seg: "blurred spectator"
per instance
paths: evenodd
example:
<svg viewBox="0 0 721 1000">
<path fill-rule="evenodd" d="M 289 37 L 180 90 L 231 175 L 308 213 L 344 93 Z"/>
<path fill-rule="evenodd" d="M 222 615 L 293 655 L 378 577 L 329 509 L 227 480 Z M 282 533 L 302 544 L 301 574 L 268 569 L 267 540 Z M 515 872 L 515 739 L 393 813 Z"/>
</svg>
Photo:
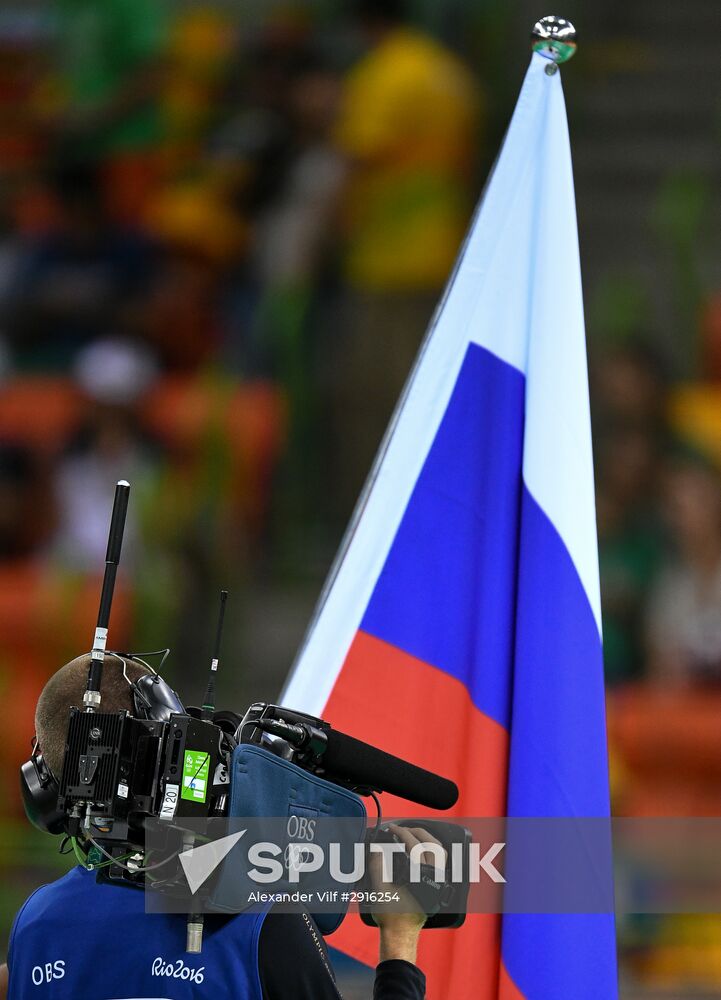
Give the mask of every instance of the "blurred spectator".
<svg viewBox="0 0 721 1000">
<path fill-rule="evenodd" d="M 104 164 L 106 205 L 114 216 L 124 222 L 137 222 L 157 179 L 159 145 L 161 138 L 158 97 L 167 42 L 166 3 L 162 0 L 63 0 L 54 7 L 57 21 L 57 61 L 59 68 L 59 98 L 56 125 L 59 151 L 64 154 Z"/>
<path fill-rule="evenodd" d="M 323 209 L 323 199 L 332 200 L 334 180 L 323 166 L 323 176 L 312 179 L 315 205 L 300 219 L 298 213 L 306 210 L 299 202 L 297 160 L 306 145 L 323 143 L 328 127 L 328 86 L 318 88 L 319 101 L 305 113 L 297 96 L 299 83 L 308 69 L 312 72 L 303 32 L 293 22 L 287 23 L 280 12 L 278 20 L 272 18 L 238 63 L 228 87 L 230 101 L 235 97 L 238 107 L 214 133 L 210 145 L 212 167 L 216 185 L 223 191 L 236 216 L 247 226 L 247 253 L 237 259 L 235 272 L 227 290 L 226 311 L 229 331 L 222 355 L 237 371 L 268 374 L 273 368 L 275 357 L 274 335 L 261 306 L 269 297 L 272 310 L 272 292 L 289 284 L 284 278 L 288 258 L 293 268 L 302 256 L 307 273 L 314 274 L 315 248 L 301 246 L 304 225 L 314 227 L 310 235 L 322 233 L 328 218 L 315 220 L 313 209 Z M 299 220 L 301 232 L 285 231 Z M 307 174 L 299 179 L 307 187 L 311 182 Z M 323 180 L 331 186 L 326 196 L 323 190 Z M 291 242 L 287 250 L 283 242 L 286 235 Z M 332 82 L 330 90 L 332 101 L 335 91 Z"/>
<path fill-rule="evenodd" d="M 650 673 L 653 678 L 667 684 L 721 683 L 721 480 L 717 471 L 699 458 L 681 458 L 672 462 L 665 474 L 662 492 L 666 519 L 676 550 L 675 558 L 662 573 L 650 597 L 647 617 Z"/>
<path fill-rule="evenodd" d="M 342 159 L 332 145 L 330 132 L 336 113 L 339 90 L 336 75 L 320 63 L 309 58 L 294 74 L 290 82 L 288 101 L 289 138 L 286 162 L 276 196 L 256 218 L 254 256 L 261 285 L 270 290 L 306 287 L 316 278 L 322 249 L 326 242 L 344 174 Z"/>
<path fill-rule="evenodd" d="M 664 537 L 655 512 L 655 493 L 658 483 L 658 455 L 660 440 L 647 429 L 622 424 L 613 430 L 608 429 L 597 444 L 596 461 L 598 473 L 597 508 L 603 620 L 604 660 L 607 682 L 611 684 L 638 678 L 644 671 L 644 633 L 643 608 L 648 588 L 656 575 L 664 552 Z"/>
<path fill-rule="evenodd" d="M 254 225 L 250 264 L 260 295 L 252 330 L 257 354 L 265 359 L 287 395 L 290 413 L 290 436 L 279 497 L 284 523 L 305 533 L 319 506 L 320 465 L 318 419 L 319 339 L 314 328 L 323 328 L 323 292 L 327 291 L 334 220 L 345 175 L 344 161 L 331 141 L 331 127 L 335 119 L 339 94 L 338 76 L 319 61 L 309 56 L 296 68 L 289 85 L 288 107 L 289 137 L 284 169 L 275 199 L 258 212 Z"/>
<path fill-rule="evenodd" d="M 665 536 L 656 511 L 659 456 L 666 442 L 665 412 L 666 402 L 666 382 L 664 366 L 647 338 L 637 337 L 614 346 L 595 359 L 591 371 L 597 477 L 597 505 L 606 679 L 611 684 L 639 678 L 645 671 L 644 607 L 648 589 L 655 577 L 664 553 Z"/>
<path fill-rule="evenodd" d="M 717 293 L 709 298 L 704 311 L 700 328 L 701 337 L 702 379 L 684 382 L 674 387 L 669 402 L 669 418 L 674 431 L 681 437 L 721 466 L 721 296 Z"/>
<path fill-rule="evenodd" d="M 223 341 L 222 294 L 227 271 L 243 242 L 243 229 L 221 197 L 206 183 L 174 186 L 157 199 L 149 215 L 149 224 L 163 245 L 144 305 L 142 322 L 145 334 L 158 354 L 166 371 L 193 372 L 216 357 Z"/>
<path fill-rule="evenodd" d="M 246 38 L 236 55 L 227 83 L 225 99 L 228 109 L 226 118 L 220 121 L 211 136 L 209 145 L 214 169 L 225 190 L 233 200 L 237 214 L 252 220 L 274 202 L 286 176 L 287 156 L 292 140 L 293 125 L 290 121 L 293 83 L 307 56 L 305 32 L 284 21 L 281 10 L 278 19 L 272 17 L 249 45 Z"/>
<path fill-rule="evenodd" d="M 73 161 L 55 171 L 52 182 L 57 206 L 56 223 L 51 230 L 27 240 L 3 303 L 4 322 L 15 361 L 20 368 L 68 370 L 78 350 L 85 344 L 107 333 L 108 324 L 120 323 L 136 302 L 152 273 L 153 248 L 147 236 L 139 230 L 119 227 L 109 221 L 103 207 L 97 171 L 94 166 Z"/>
<path fill-rule="evenodd" d="M 360 0 L 355 5 L 369 48 L 348 75 L 335 137 L 352 169 L 344 204 L 346 293 L 337 334 L 337 411 L 335 421 L 339 439 L 339 491 L 345 514 L 357 494 L 409 370 L 439 294 L 451 271 L 469 215 L 469 189 L 477 142 L 478 88 L 467 69 L 438 42 L 403 23 L 403 4 L 397 0 Z"/>
<path fill-rule="evenodd" d="M 47 484 L 40 461 L 28 450 L 20 446 L 4 444 L 0 448 L 0 562 L 7 562 L 36 555 L 47 541 L 54 526 L 53 520 L 46 516 L 46 492 Z"/>
<path fill-rule="evenodd" d="M 96 574 L 104 564 L 108 526 L 115 485 L 118 479 L 126 479 L 132 483 L 136 498 L 128 512 L 123 547 L 123 567 L 132 566 L 138 542 L 138 517 L 143 495 L 156 463 L 138 424 L 138 405 L 156 377 L 155 365 L 147 350 L 119 338 L 99 340 L 80 354 L 76 366 L 76 379 L 89 401 L 86 424 L 70 452 L 59 465 L 56 476 L 56 488 L 59 520 L 55 543 L 56 553 L 63 566 Z"/>
<path fill-rule="evenodd" d="M 206 136 L 225 109 L 221 102 L 221 89 L 228 62 L 232 54 L 236 35 L 236 26 L 230 17 L 208 3 L 196 2 L 191 8 L 177 10 L 169 34 L 168 49 L 160 94 L 160 106 L 163 128 L 163 160 L 165 169 L 180 173 L 201 155 Z"/>
<path fill-rule="evenodd" d="M 591 371 L 593 392 L 592 396 L 594 427 L 597 436 L 602 435 L 608 425 L 615 426 L 622 424 L 644 428 L 651 433 L 663 433 L 666 416 L 665 411 L 667 400 L 667 381 L 665 367 L 656 349 L 652 345 L 652 337 L 638 336 L 607 349 L 596 359 Z"/>
<path fill-rule="evenodd" d="M 437 41 L 404 23 L 402 2 L 391 0 L 359 0 L 356 6 L 370 49 L 349 72 L 336 135 L 340 147 L 355 167 L 347 197 L 347 274 L 351 283 L 361 288 L 388 291 L 428 290 L 444 286 L 466 226 L 468 210 L 467 187 L 471 179 L 477 141 L 478 88 L 466 67 Z"/>
<path fill-rule="evenodd" d="M 43 89 L 41 85 L 52 29 L 48 12 L 35 3 L 10 7 L 4 3 L 0 9 L 0 177 L 4 181 L 21 176 L 37 159 L 44 149 L 44 136 L 38 128 L 38 115 L 43 116 Z"/>
</svg>

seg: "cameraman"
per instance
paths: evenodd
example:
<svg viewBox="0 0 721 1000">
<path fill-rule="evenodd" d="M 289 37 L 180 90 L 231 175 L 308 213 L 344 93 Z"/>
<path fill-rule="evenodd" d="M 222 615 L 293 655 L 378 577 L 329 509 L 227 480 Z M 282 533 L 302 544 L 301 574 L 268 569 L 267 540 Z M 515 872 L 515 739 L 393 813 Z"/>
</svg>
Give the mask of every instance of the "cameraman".
<svg viewBox="0 0 721 1000">
<path fill-rule="evenodd" d="M 185 952 L 186 919 L 180 914 L 145 914 L 143 893 L 126 887 L 96 883 L 96 874 L 78 865 L 64 876 L 32 894 L 17 914 L 11 934 L 7 966 L 0 966 L 0 999 L 53 998 L 154 997 L 175 998 L 211 996 L 266 1000 L 336 1000 L 339 996 L 324 940 L 308 914 L 240 914 L 230 917 L 206 914 L 203 953 L 196 955 Z M 427 917 L 419 912 L 385 914 L 376 918 L 380 928 L 380 958 L 375 977 L 373 1000 L 423 1000 L 426 978 L 415 964 L 418 935 Z M 82 704 L 90 660 L 86 654 L 70 662 L 50 678 L 39 698 L 35 719 L 38 748 L 54 776 L 61 773 L 70 707 Z M 104 670 L 101 692 L 104 712 L 133 711 L 130 683 L 146 672 L 144 668 L 126 659 L 126 680 L 120 667 Z M 433 840 L 425 831 L 393 828 L 409 849 L 420 840 Z"/>
</svg>

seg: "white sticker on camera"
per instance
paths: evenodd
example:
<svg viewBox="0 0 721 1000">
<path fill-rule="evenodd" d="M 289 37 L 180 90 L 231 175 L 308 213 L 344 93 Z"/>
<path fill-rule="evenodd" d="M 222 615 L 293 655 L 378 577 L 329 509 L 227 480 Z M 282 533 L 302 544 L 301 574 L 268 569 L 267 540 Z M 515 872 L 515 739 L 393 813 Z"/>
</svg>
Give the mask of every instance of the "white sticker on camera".
<svg viewBox="0 0 721 1000">
<path fill-rule="evenodd" d="M 159 817 L 161 820 L 173 820 L 176 811 L 179 795 L 179 785 L 167 783 Z"/>
</svg>

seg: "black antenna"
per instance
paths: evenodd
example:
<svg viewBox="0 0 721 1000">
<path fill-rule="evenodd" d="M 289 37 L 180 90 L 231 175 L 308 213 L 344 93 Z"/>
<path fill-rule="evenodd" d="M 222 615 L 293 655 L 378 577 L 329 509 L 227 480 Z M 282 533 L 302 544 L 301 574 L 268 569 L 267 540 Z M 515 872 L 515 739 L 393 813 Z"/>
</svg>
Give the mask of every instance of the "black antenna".
<svg viewBox="0 0 721 1000">
<path fill-rule="evenodd" d="M 215 678 L 219 662 L 221 641 L 224 622 L 225 608 L 228 595 L 228 591 L 222 590 L 220 594 L 220 608 L 213 655 L 211 662 L 208 683 L 202 706 L 202 718 L 208 720 L 212 719 L 213 712 L 215 711 Z"/>
<path fill-rule="evenodd" d="M 120 480 L 116 486 L 107 547 L 105 566 L 97 623 L 95 630 L 86 690 L 83 697 L 83 704 L 87 712 L 97 711 L 101 701 L 100 691 L 108 628 L 117 570 L 121 552 L 130 488 L 128 481 Z"/>
</svg>

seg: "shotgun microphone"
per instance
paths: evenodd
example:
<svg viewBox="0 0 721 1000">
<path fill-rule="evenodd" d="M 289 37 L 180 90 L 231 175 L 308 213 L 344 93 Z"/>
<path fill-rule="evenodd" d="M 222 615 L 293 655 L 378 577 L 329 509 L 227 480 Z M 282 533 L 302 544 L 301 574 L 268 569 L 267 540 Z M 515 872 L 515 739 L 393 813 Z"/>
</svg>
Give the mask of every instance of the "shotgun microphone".
<svg viewBox="0 0 721 1000">
<path fill-rule="evenodd" d="M 326 732 L 327 746 L 322 756 L 323 765 L 330 774 L 343 774 L 343 778 L 377 790 L 391 793 L 433 809 L 448 809 L 454 805 L 458 797 L 458 788 L 454 782 L 417 766 L 336 730 L 330 729 Z"/>
<path fill-rule="evenodd" d="M 284 740 L 306 758 L 311 758 L 320 773 L 332 780 L 337 777 L 342 783 L 358 788 L 391 793 L 434 809 L 449 809 L 458 799 L 458 788 L 454 782 L 334 729 L 327 723 L 278 706 L 267 706 L 261 703 L 250 710 L 261 710 L 260 717 L 251 720 L 258 728 Z"/>
</svg>

